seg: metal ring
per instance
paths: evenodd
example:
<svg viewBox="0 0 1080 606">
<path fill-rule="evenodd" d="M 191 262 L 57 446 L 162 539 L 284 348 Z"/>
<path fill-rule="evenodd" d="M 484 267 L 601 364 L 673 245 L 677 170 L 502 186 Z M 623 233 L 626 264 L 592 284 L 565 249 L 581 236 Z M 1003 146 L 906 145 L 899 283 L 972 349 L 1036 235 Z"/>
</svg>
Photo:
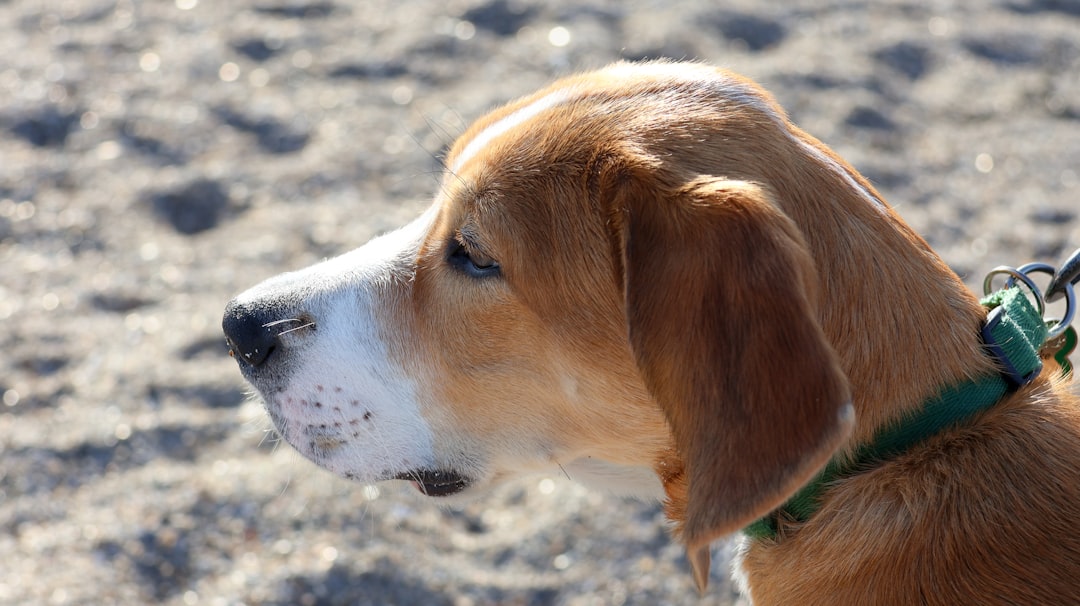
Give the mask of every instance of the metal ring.
<svg viewBox="0 0 1080 606">
<path fill-rule="evenodd" d="M 1034 262 L 1020 266 L 1017 270 L 1019 272 L 1026 275 L 1035 272 L 1045 273 L 1053 277 L 1056 273 L 1056 268 L 1046 263 Z"/>
<path fill-rule="evenodd" d="M 1048 322 L 1053 321 L 1057 322 L 1053 328 L 1049 329 L 1048 339 L 1052 339 L 1064 333 L 1075 317 L 1076 305 L 1075 292 L 1070 284 L 1064 284 L 1062 289 L 1066 298 L 1066 306 L 1064 317 L 1060 320 L 1049 318 L 1043 318 Z M 1050 265 L 1045 263 L 1034 262 L 1020 266 L 1017 271 L 1026 275 L 1030 273 L 1036 272 L 1049 274 L 1053 278 L 1057 273 L 1057 269 Z"/>
<path fill-rule="evenodd" d="M 1045 310 L 1045 302 L 1041 291 L 1027 274 L 1032 273 L 1046 273 L 1053 277 L 1056 273 L 1056 269 L 1048 264 L 1042 263 L 1030 263 L 1017 268 L 1002 266 L 996 267 L 989 272 L 984 280 L 984 294 L 991 294 L 993 278 L 998 275 L 1008 275 L 1006 286 L 1011 288 L 1018 281 L 1022 282 L 1033 295 L 1039 315 L 1047 322 L 1055 322 L 1054 326 L 1048 329 L 1047 339 L 1056 338 L 1066 331 L 1075 317 L 1077 305 L 1076 293 L 1071 284 L 1064 284 L 1061 290 L 1066 297 L 1066 306 L 1064 316 L 1061 320 L 1044 318 Z"/>
<path fill-rule="evenodd" d="M 1043 318 L 1045 311 L 1045 303 L 1041 292 L 1039 289 L 1029 277 L 1018 269 L 1006 266 L 1000 266 L 990 270 L 983 282 L 984 294 L 989 295 L 992 291 L 992 286 L 993 278 L 997 275 L 1006 275 L 1010 276 L 1010 286 L 1017 280 L 1021 281 L 1029 290 L 1034 296 L 1037 309 L 1039 316 Z"/>
<path fill-rule="evenodd" d="M 1066 331 L 1072 322 L 1075 316 L 1077 300 L 1075 291 L 1071 284 L 1066 283 L 1060 291 L 1064 293 L 1066 301 L 1066 307 L 1064 317 L 1055 324 L 1054 327 L 1050 328 L 1048 334 L 1048 339 L 1052 339 L 1058 337 Z"/>
</svg>

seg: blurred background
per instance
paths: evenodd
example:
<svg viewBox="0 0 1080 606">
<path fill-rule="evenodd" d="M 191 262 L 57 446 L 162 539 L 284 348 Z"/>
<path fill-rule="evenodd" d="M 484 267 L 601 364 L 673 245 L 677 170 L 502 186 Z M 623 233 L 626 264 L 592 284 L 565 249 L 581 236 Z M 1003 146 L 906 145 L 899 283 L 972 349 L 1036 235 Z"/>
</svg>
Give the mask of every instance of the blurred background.
<svg viewBox="0 0 1080 606">
<path fill-rule="evenodd" d="M 680 548 L 669 540 L 658 504 L 612 499 L 556 477 L 526 479 L 458 511 L 439 510 L 400 487 L 351 485 L 304 461 L 274 439 L 260 406 L 251 402 L 219 332 L 221 309 L 232 295 L 265 278 L 348 250 L 418 214 L 436 186 L 441 154 L 468 123 L 496 104 L 533 91 L 557 76 L 623 59 L 698 59 L 734 69 L 765 84 L 799 124 L 850 160 L 971 285 L 994 265 L 1058 260 L 1080 242 L 1080 5 L 1070 0 L 895 1 L 797 0 L 782 2 L 439 0 L 0 0 L 0 563 L 0 604 L 566 604 L 734 604 L 724 545 L 717 545 L 710 593 L 698 599 Z"/>
</svg>

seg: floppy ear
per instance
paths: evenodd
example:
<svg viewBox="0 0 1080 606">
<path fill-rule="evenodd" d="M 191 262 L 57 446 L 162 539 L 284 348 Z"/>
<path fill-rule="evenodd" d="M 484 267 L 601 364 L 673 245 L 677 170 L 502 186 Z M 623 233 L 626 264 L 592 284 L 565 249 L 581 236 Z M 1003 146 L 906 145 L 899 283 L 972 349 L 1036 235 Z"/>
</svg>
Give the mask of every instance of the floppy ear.
<svg viewBox="0 0 1080 606">
<path fill-rule="evenodd" d="M 816 267 L 795 224 L 772 204 L 766 191 L 751 183 L 702 178 L 666 196 L 624 184 L 616 198 L 630 345 L 647 388 L 666 414 L 684 467 L 684 486 L 668 487 L 668 513 L 679 524 L 700 589 L 707 582 L 710 541 L 739 529 L 780 505 L 822 467 L 852 428 L 853 418 L 847 381 L 817 319 Z"/>
</svg>

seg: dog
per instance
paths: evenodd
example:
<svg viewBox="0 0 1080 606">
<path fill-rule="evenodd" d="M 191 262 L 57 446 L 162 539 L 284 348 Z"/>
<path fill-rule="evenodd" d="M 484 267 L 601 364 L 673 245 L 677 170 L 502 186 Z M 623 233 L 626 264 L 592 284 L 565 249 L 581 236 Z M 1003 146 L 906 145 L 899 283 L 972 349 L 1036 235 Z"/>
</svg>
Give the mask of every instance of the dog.
<svg viewBox="0 0 1080 606">
<path fill-rule="evenodd" d="M 624 495 L 661 499 L 701 589 L 707 583 L 710 543 L 767 519 L 767 530 L 744 537 L 734 575 L 756 604 L 1058 604 L 1080 600 L 1080 405 L 1059 374 L 1047 371 L 891 457 L 821 481 L 823 467 L 852 461 L 887 428 L 911 416 L 945 387 L 1002 374 L 981 335 L 988 310 L 860 174 L 820 142 L 793 125 L 770 95 L 748 79 L 698 63 L 621 63 L 563 80 L 482 117 L 452 145 L 434 204 L 412 223 L 339 257 L 262 282 L 227 304 L 222 325 L 244 377 L 257 389 L 279 434 L 308 459 L 338 475 L 364 482 L 407 480 L 428 497 L 453 501 L 525 473 L 554 471 Z M 816 478 L 819 494 L 807 519 L 787 514 L 785 503 Z"/>
</svg>

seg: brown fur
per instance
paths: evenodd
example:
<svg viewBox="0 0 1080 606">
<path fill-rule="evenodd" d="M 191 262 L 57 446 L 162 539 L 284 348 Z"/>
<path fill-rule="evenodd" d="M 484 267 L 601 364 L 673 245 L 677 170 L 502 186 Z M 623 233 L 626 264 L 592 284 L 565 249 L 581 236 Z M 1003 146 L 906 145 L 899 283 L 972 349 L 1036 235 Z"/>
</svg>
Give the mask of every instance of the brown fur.
<svg viewBox="0 0 1080 606">
<path fill-rule="evenodd" d="M 850 420 L 841 419 L 837 409 L 849 399 L 846 381 L 816 321 L 818 292 L 814 267 L 795 227 L 771 205 L 764 191 L 750 184 L 711 179 L 691 182 L 674 195 L 653 191 L 639 182 L 616 195 L 616 205 L 624 216 L 620 225 L 630 343 L 647 387 L 665 413 L 687 472 L 687 503 L 668 503 L 685 511 L 679 531 L 693 556 L 708 548 L 710 542 L 751 522 L 763 507 L 778 505 L 822 466 L 848 432 Z M 701 255 L 701 250 L 724 250 L 723 256 Z M 781 369 L 788 378 L 777 382 L 772 369 Z"/>
<path fill-rule="evenodd" d="M 654 467 L 668 496 L 667 514 L 680 526 L 700 580 L 708 543 L 776 507 L 836 451 L 850 449 L 948 384 L 994 371 L 977 337 L 983 310 L 961 281 L 892 210 L 872 203 L 881 197 L 845 162 L 789 122 L 767 94 L 746 80 L 702 66 L 653 64 L 642 67 L 621 66 L 569 79 L 489 115 L 466 133 L 451 152 L 435 225 L 427 237 L 410 284 L 399 284 L 401 321 L 417 337 L 394 353 L 406 364 L 424 368 L 430 400 L 447 404 L 425 412 L 434 423 L 453 428 L 453 446 L 498 457 L 524 444 L 558 462 L 584 457 Z M 1080 539 L 1071 529 L 1080 514 L 1080 407 L 1064 386 L 1043 378 L 969 424 L 937 436 L 896 460 L 830 488 L 821 510 L 805 525 L 784 525 L 780 541 L 752 541 L 742 562 L 750 594 L 758 604 L 1059 603 L 1080 599 Z M 503 267 L 500 280 L 477 282 L 446 268 L 445 244 L 463 232 Z M 512 124 L 473 155 L 468 143 L 553 91 L 570 90 L 572 101 L 556 104 L 538 119 Z M 854 427 L 843 415 L 848 401 L 855 403 Z"/>
<path fill-rule="evenodd" d="M 1080 494 L 1077 446 L 1080 442 L 1080 418 L 1075 401 L 1058 394 L 1062 388 L 1042 379 L 983 415 L 977 422 L 929 440 L 918 449 L 872 471 L 845 480 L 828 493 L 822 509 L 802 527 L 786 527 L 779 542 L 765 541 L 750 544 L 743 566 L 756 604 L 1067 604 L 1080 599 L 1080 542 L 1074 530 Z"/>
</svg>

